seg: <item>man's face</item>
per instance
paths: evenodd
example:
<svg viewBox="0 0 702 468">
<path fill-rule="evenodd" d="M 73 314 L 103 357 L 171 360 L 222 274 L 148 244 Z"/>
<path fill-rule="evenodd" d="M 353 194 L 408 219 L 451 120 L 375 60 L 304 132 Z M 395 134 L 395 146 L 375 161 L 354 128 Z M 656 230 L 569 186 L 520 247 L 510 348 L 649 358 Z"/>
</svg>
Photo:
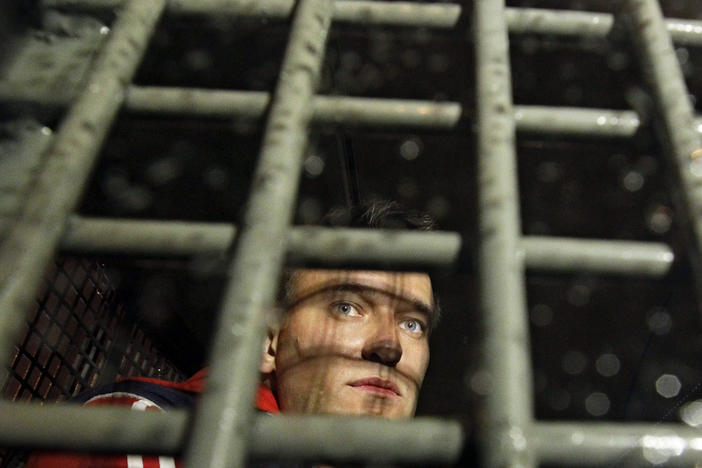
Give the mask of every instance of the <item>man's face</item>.
<svg viewBox="0 0 702 468">
<path fill-rule="evenodd" d="M 371 271 L 299 270 L 292 277 L 292 305 L 271 348 L 275 390 L 281 409 L 286 412 L 369 415 L 403 419 L 414 414 L 418 393 L 429 362 L 428 334 L 430 330 L 434 304 L 430 279 L 426 274 Z"/>
</svg>

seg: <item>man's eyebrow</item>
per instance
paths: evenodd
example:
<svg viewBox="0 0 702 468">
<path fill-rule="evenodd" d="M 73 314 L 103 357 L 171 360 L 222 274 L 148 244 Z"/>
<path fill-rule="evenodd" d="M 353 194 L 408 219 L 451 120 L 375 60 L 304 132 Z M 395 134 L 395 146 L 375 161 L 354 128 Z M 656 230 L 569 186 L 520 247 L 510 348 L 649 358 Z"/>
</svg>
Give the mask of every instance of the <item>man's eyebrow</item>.
<svg viewBox="0 0 702 468">
<path fill-rule="evenodd" d="M 345 282 L 324 286 L 299 299 L 296 303 L 318 294 L 338 292 L 352 292 L 360 294 L 367 293 L 378 294 L 390 297 L 402 302 L 411 304 L 414 309 L 428 318 L 431 323 L 435 314 L 435 307 L 413 297 L 409 297 L 390 291 L 381 288 L 377 288 L 363 283 Z"/>
</svg>

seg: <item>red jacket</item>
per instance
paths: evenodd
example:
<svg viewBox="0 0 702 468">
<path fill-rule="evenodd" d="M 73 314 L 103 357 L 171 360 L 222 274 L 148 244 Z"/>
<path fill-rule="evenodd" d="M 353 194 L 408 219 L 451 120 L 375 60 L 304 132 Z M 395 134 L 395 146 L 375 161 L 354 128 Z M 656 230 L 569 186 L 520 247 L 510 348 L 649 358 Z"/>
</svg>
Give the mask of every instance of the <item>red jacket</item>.
<svg viewBox="0 0 702 468">
<path fill-rule="evenodd" d="M 124 379 L 104 387 L 84 393 L 77 399 L 85 406 L 129 406 L 132 410 L 149 411 L 162 411 L 175 407 L 190 407 L 195 396 L 203 391 L 207 370 L 203 369 L 187 380 L 179 383 L 156 379 L 135 377 Z M 42 452 L 31 455 L 25 468 L 183 468 L 182 462 L 171 457 L 158 456 L 85 454 L 58 452 Z M 272 413 L 279 412 L 278 405 L 271 391 L 262 384 L 258 390 L 256 406 L 260 410 Z"/>
</svg>

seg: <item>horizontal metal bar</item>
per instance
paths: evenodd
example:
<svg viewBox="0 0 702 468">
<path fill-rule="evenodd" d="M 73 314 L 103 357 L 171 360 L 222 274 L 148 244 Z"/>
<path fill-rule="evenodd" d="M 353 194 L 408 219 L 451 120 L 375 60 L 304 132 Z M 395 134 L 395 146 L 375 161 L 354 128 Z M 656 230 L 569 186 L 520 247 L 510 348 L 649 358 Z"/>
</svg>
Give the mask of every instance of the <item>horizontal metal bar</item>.
<svg viewBox="0 0 702 468">
<path fill-rule="evenodd" d="M 535 448 L 541 462 L 565 466 L 651 466 L 655 465 L 676 466 L 692 466 L 702 460 L 702 434 L 699 429 L 676 424 L 616 423 L 587 423 L 544 422 L 535 424 L 528 434 L 527 439 Z"/>
<path fill-rule="evenodd" d="M 186 256 L 219 253 L 223 253 L 232 245 L 236 232 L 236 227 L 230 224 L 220 223 L 206 223 L 174 221 L 114 219 L 71 216 L 61 246 L 62 250 L 77 253 L 112 254 L 163 256 Z"/>
<path fill-rule="evenodd" d="M 522 239 L 521 244 L 524 250 L 528 267 L 536 270 L 593 272 L 602 273 L 636 275 L 658 277 L 666 274 L 670 269 L 674 260 L 674 253 L 670 247 L 661 243 L 612 240 L 594 240 L 548 237 L 529 236 Z"/>
<path fill-rule="evenodd" d="M 329 461 L 376 460 L 380 457 L 389 460 L 424 463 L 431 460 L 448 463 L 456 459 L 464 441 L 464 433 L 459 423 L 431 418 L 418 418 L 405 422 L 374 419 L 259 415 L 255 419 L 252 431 L 252 455 L 259 457 L 324 459 Z M 69 450 L 175 454 L 180 452 L 187 435 L 189 420 L 186 410 L 173 410 L 166 413 L 132 411 L 120 408 L 83 408 L 67 404 L 43 405 L 0 401 L 0 446 Z M 528 443 L 533 445 L 542 463 L 565 465 L 615 465 L 619 462 L 639 462 L 637 466 L 647 466 L 654 460 L 659 464 L 665 461 L 671 466 L 689 466 L 702 459 L 702 435 L 698 429 L 674 424 L 651 424 L 538 422 L 525 434 Z"/>
<path fill-rule="evenodd" d="M 321 124 L 422 127 L 444 129 L 452 129 L 458 125 L 463 114 L 462 105 L 457 102 L 439 102 L 416 100 L 318 96 L 313 99 L 313 122 Z M 132 86 L 128 91 L 124 107 L 126 111 L 187 116 L 226 118 L 261 119 L 269 103 L 270 95 L 264 92 L 215 90 L 185 88 Z M 543 106 L 518 106 L 514 106 L 517 131 L 558 135 L 616 137 L 628 138 L 634 135 L 640 126 L 639 118 L 634 111 L 586 108 Z M 0 90 L 0 100 L 22 99 L 30 102 L 41 101 L 41 96 L 13 96 L 11 90 Z M 696 116 L 696 131 L 702 134 L 702 116 Z"/>
<path fill-rule="evenodd" d="M 336 3 L 333 18 L 334 22 L 349 22 L 367 24 L 376 24 L 406 26 L 419 26 L 441 28 L 453 28 L 458 22 L 461 15 L 461 6 L 457 4 L 423 4 L 415 2 L 399 2 L 355 1 L 342 0 Z"/>
<path fill-rule="evenodd" d="M 313 103 L 313 119 L 316 123 L 331 124 L 381 126 L 402 126 L 453 129 L 459 124 L 463 111 L 461 104 L 457 102 L 438 103 L 429 101 L 368 98 L 315 96 Z M 171 114 L 209 117 L 258 119 L 262 117 L 269 102 L 269 93 L 257 92 L 133 86 L 126 97 L 125 110 L 158 114 Z M 584 136 L 619 137 L 632 137 L 640 127 L 638 115 L 633 111 L 544 106 L 514 106 L 514 113 L 518 131 L 546 134 Z M 702 116 L 697 119 L 697 131 L 702 133 Z"/>
<path fill-rule="evenodd" d="M 352 125 L 379 125 L 451 128 L 457 124 L 461 116 L 461 105 L 457 103 L 439 103 L 428 101 L 368 98 L 314 96 L 312 120 L 318 123 Z M 207 117 L 261 119 L 270 102 L 269 93 L 255 92 L 177 88 L 145 87 L 132 86 L 129 91 L 126 99 L 125 108 L 131 111 L 165 114 L 189 115 Z"/>
<path fill-rule="evenodd" d="M 612 30 L 614 23 L 613 14 L 592 12 L 542 9 L 522 8 L 506 8 L 506 15 L 510 33 L 515 34 L 545 34 L 557 36 L 567 36 L 579 38 L 606 38 Z M 670 18 L 665 20 L 665 25 L 673 41 L 682 45 L 702 46 L 702 21 L 698 20 Z"/>
<path fill-rule="evenodd" d="M 665 25 L 667 30 L 670 35 L 673 42 L 679 45 L 687 45 L 698 46 L 702 45 L 702 21 L 698 20 L 678 19 L 670 18 L 665 20 Z"/>
<path fill-rule="evenodd" d="M 452 28 L 456 26 L 462 14 L 462 5 L 448 3 L 427 5 L 410 2 L 398 2 L 343 0 L 337 2 L 333 18 L 335 22 Z M 510 34 L 542 34 L 577 37 L 604 38 L 610 33 L 614 23 L 612 14 L 593 12 L 506 7 L 506 17 Z M 295 0 L 269 0 L 265 2 L 247 1 L 234 2 L 226 0 L 181 0 L 169 2 L 167 13 L 179 15 L 229 15 L 286 19 L 290 17 Z M 666 27 L 674 42 L 681 45 L 702 46 L 702 20 L 670 18 L 666 20 Z M 118 8 L 125 0 L 42 0 L 43 6 L 82 10 L 101 10 Z"/>
<path fill-rule="evenodd" d="M 155 453 L 172 454 L 180 451 L 185 443 L 189 416 L 185 410 L 174 410 L 167 412 L 138 412 L 123 408 L 83 408 L 77 405 L 66 404 L 46 405 L 41 406 L 37 404 L 0 401 L 0 446 L 34 449 L 41 448 L 53 448 L 60 450 L 97 451 L 124 453 Z"/>
<path fill-rule="evenodd" d="M 333 22 L 411 26 L 419 26 L 439 28 L 451 28 L 456 25 L 461 15 L 461 6 L 457 4 L 421 4 L 414 2 L 391 2 L 360 0 L 337 1 L 333 13 Z M 174 15 L 216 15 L 250 17 L 264 17 L 281 20 L 290 18 L 295 4 L 295 0 L 268 0 L 264 1 L 248 0 L 179 0 L 169 2 L 167 13 Z M 94 11 L 117 8 L 125 0 L 43 0 L 42 4 L 46 7 Z"/>
<path fill-rule="evenodd" d="M 567 36 L 583 38 L 606 38 L 611 31 L 614 23 L 613 14 L 592 12 L 523 8 L 507 8 L 506 12 L 510 33 L 517 34 L 545 34 L 557 36 Z M 679 45 L 702 46 L 702 21 L 690 19 L 667 18 L 665 22 L 665 26 L 673 41 Z"/>
<path fill-rule="evenodd" d="M 635 111 L 543 106 L 514 106 L 516 126 L 519 132 L 554 135 L 620 138 L 628 138 L 634 136 L 640 126 L 640 121 Z"/>
<path fill-rule="evenodd" d="M 564 36 L 605 38 L 612 28 L 613 24 L 613 18 L 612 14 L 580 11 L 559 10 L 528 8 L 506 8 L 506 17 L 510 33 L 517 34 L 544 34 Z"/>
<path fill-rule="evenodd" d="M 311 227 L 296 227 L 291 231 L 289 239 L 288 258 L 291 263 L 301 265 L 308 264 L 324 266 L 364 266 L 373 265 L 380 268 L 437 267 L 457 266 L 461 245 L 461 238 L 458 233 L 434 231 L 430 232 L 381 230 L 373 229 L 342 229 Z"/>
<path fill-rule="evenodd" d="M 418 100 L 317 96 L 313 98 L 313 122 L 317 124 L 362 125 L 376 127 L 386 126 L 445 129 L 454 129 L 459 125 L 464 112 L 460 103 Z M 217 90 L 190 88 L 131 86 L 126 96 L 124 110 L 159 115 L 175 115 L 188 117 L 231 118 L 255 120 L 262 119 L 270 101 L 270 95 L 264 92 Z M 587 108 L 515 105 L 514 110 L 517 132 L 552 135 L 618 138 L 629 138 L 637 132 L 640 126 L 639 119 L 635 111 Z M 59 95 L 19 95 L 16 90 L 0 87 L 0 102 L 22 102 L 47 106 L 64 105 Z M 695 130 L 702 135 L 702 116 L 695 117 Z"/>
<path fill-rule="evenodd" d="M 435 231 L 431 232 L 366 230 L 300 226 L 292 228 L 288 241 L 288 263 L 295 265 L 312 264 L 326 266 L 353 265 L 406 268 L 467 269 L 461 251 L 471 250 L 463 245 L 459 233 Z M 187 256 L 225 252 L 232 245 L 236 232 L 235 226 L 223 223 L 199 223 L 195 222 L 90 218 L 74 216 L 70 220 L 61 248 L 67 251 L 82 253 L 149 255 L 154 256 Z M 584 271 L 602 273 L 659 277 L 668 272 L 674 260 L 673 251 L 666 244 L 649 242 L 593 240 L 551 237 L 525 236 L 521 241 L 527 268 L 573 272 Z"/>
<path fill-rule="evenodd" d="M 464 438 L 463 430 L 459 423 L 432 418 L 418 418 L 403 422 L 378 419 L 308 416 L 284 416 L 256 415 L 251 434 L 251 454 L 259 458 L 324 460 L 337 462 L 362 461 L 374 462 L 389 461 L 419 463 L 428 462 L 449 463 L 456 460 L 462 449 Z M 188 434 L 190 421 L 188 411 L 174 410 L 167 412 L 141 412 L 118 408 L 84 408 L 70 404 L 43 405 L 0 401 L 0 447 L 49 448 L 64 450 L 128 453 L 152 453 L 170 455 L 181 453 Z"/>
<path fill-rule="evenodd" d="M 442 268 L 446 268 L 456 262 L 459 255 L 461 240 L 459 234 L 448 232 L 391 231 L 348 229 L 337 229 L 318 227 L 296 227 L 291 230 L 288 240 L 288 263 L 295 265 L 311 264 L 321 266 L 349 265 Z M 62 246 L 64 250 L 81 253 L 128 254 L 159 256 L 184 256 L 219 253 L 224 253 L 232 244 L 237 230 L 233 225 L 221 223 L 203 223 L 172 221 L 106 219 L 75 217 L 71 218 Z"/>
<path fill-rule="evenodd" d="M 258 416 L 252 435 L 253 455 L 268 456 L 275 454 L 280 458 L 293 459 L 301 457 L 342 462 L 359 461 L 368 461 L 372 463 L 408 463 L 420 465 L 430 462 L 439 463 L 451 463 L 459 457 L 464 443 L 463 430 L 457 422 L 430 418 L 417 418 L 406 421 L 394 421 L 378 418 L 352 420 L 339 417 L 303 416 L 269 417 Z"/>
</svg>

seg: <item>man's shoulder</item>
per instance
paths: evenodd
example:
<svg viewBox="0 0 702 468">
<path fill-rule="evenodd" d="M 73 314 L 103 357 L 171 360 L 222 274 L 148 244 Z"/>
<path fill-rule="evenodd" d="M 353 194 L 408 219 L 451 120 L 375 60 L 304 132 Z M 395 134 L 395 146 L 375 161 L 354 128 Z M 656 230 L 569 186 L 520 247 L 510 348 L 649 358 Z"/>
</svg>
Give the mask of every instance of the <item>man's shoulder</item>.
<svg viewBox="0 0 702 468">
<path fill-rule="evenodd" d="M 94 388 L 86 391 L 71 399 L 70 401 L 88 406 L 126 406 L 137 410 L 183 408 L 191 407 L 193 403 L 194 393 L 185 391 L 155 382 L 128 379 L 116 382 Z"/>
</svg>

